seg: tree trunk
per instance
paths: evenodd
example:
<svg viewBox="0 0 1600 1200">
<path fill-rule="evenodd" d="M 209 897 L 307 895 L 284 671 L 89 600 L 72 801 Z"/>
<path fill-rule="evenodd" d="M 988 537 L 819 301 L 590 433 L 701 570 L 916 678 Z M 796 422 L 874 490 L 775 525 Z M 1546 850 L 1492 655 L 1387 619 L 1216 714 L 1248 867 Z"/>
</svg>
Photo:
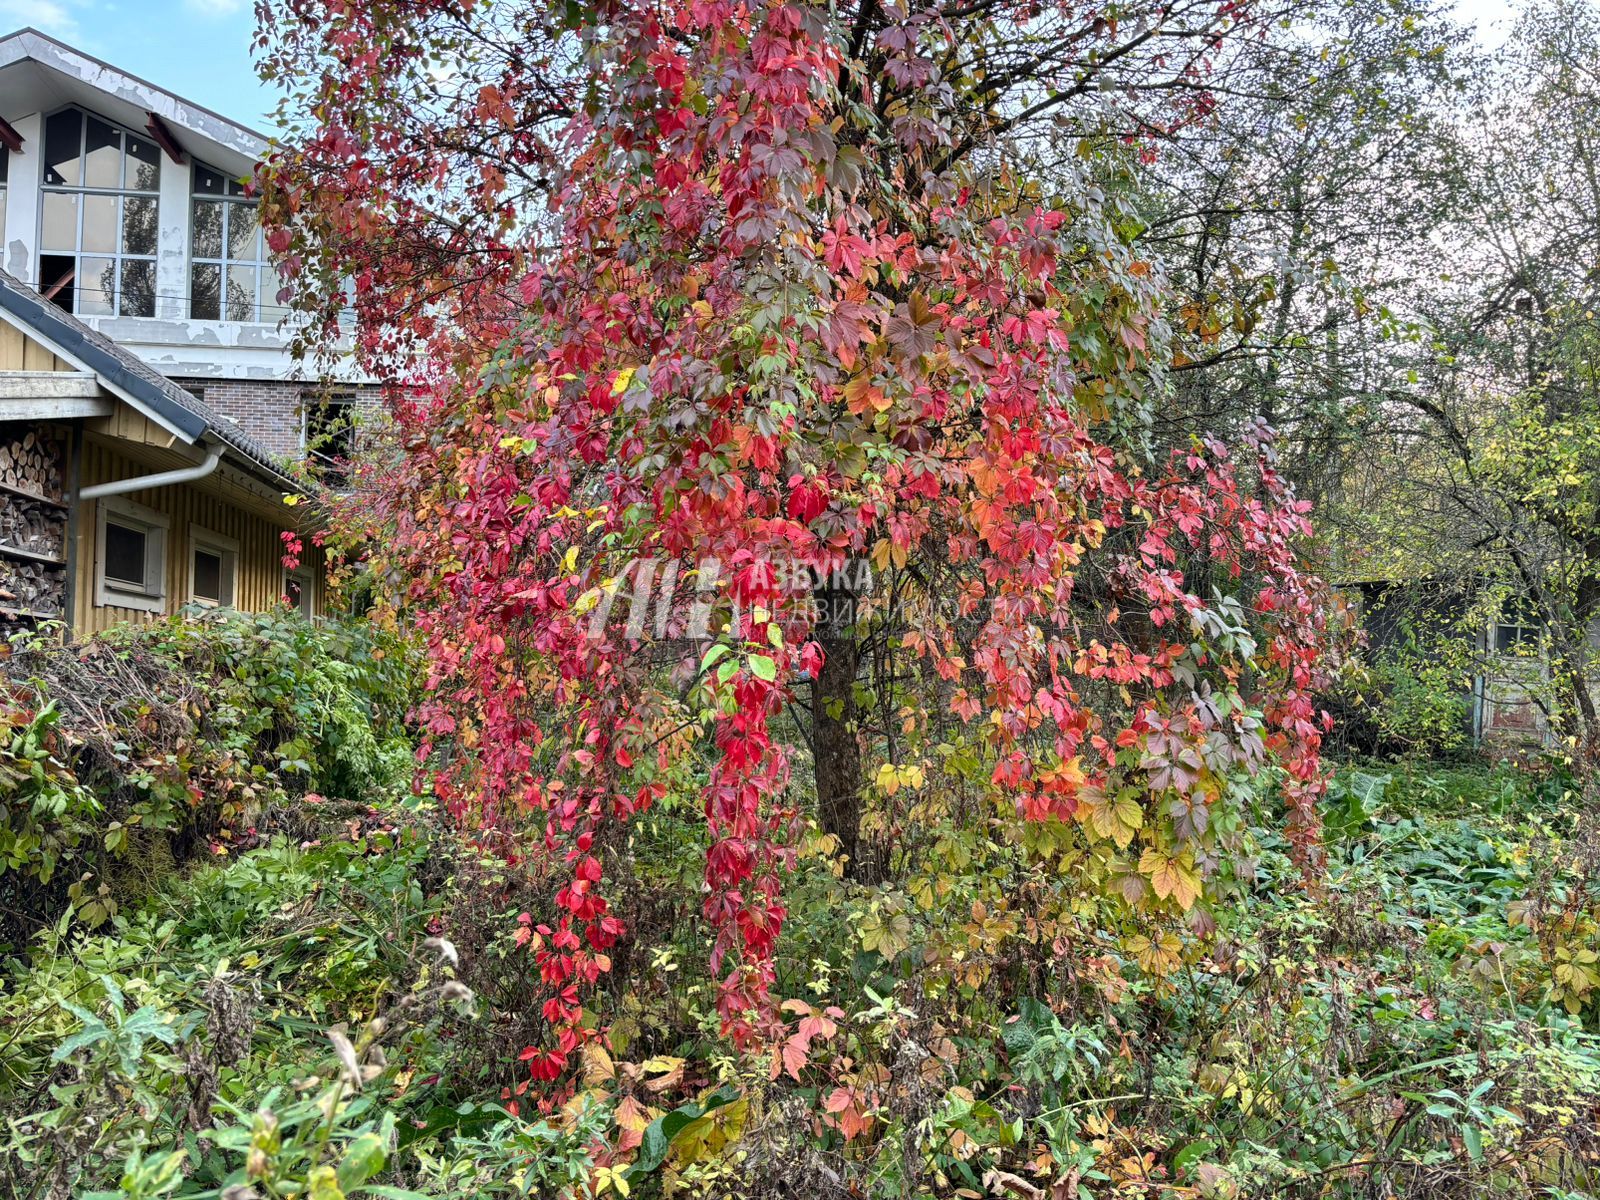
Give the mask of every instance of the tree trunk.
<svg viewBox="0 0 1600 1200">
<path fill-rule="evenodd" d="M 823 832 L 837 838 L 847 877 L 860 878 L 859 833 L 863 784 L 854 687 L 860 663 L 860 649 L 855 636 L 855 595 L 845 587 L 830 584 L 813 594 L 820 611 L 815 637 L 826 658 L 813 687 L 811 748 L 813 757 L 819 819 Z"/>
</svg>

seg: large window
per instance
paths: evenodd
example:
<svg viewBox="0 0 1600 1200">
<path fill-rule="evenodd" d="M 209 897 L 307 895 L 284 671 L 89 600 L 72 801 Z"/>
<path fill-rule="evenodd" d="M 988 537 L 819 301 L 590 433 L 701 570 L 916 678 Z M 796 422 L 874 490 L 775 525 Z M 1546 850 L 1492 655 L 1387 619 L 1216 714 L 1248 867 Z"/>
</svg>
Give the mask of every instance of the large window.
<svg viewBox="0 0 1600 1200">
<path fill-rule="evenodd" d="M 191 279 L 191 316 L 198 319 L 246 322 L 277 322 L 287 311 L 276 302 L 276 275 L 267 259 L 256 203 L 246 197 L 243 184 L 199 163 L 195 164 L 191 216 L 193 229 Z"/>
<path fill-rule="evenodd" d="M 154 316 L 160 153 L 155 144 L 73 108 L 52 115 L 45 121 L 43 190 L 41 198 L 41 289 L 46 298 L 79 315 Z"/>
<path fill-rule="evenodd" d="M 8 147 L 0 146 L 0 233 L 3 233 L 5 226 L 9 163 L 10 152 Z"/>
</svg>

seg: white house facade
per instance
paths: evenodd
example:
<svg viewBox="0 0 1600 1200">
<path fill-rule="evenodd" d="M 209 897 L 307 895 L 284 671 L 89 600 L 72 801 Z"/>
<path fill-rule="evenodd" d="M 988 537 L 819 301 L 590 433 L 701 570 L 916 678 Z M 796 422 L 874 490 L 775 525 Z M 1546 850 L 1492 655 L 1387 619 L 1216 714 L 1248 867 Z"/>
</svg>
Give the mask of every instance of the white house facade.
<svg viewBox="0 0 1600 1200">
<path fill-rule="evenodd" d="M 299 458 L 320 429 L 336 423 L 340 404 L 372 394 L 358 379 L 333 394 L 305 379 L 288 352 L 289 337 L 280 330 L 279 282 L 244 184 L 269 145 L 266 136 L 29 28 L 0 38 L 0 269 L 195 394 L 273 454 L 287 460 Z"/>
</svg>

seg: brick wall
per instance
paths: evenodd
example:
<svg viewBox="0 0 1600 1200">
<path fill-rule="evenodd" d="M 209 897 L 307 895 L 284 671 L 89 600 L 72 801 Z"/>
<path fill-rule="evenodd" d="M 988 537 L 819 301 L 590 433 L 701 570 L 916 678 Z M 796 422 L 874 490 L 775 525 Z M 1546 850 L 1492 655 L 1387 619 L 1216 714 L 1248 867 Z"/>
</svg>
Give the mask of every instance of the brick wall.
<svg viewBox="0 0 1600 1200">
<path fill-rule="evenodd" d="M 294 381 L 264 380 L 234 380 L 175 378 L 177 384 L 199 395 L 222 416 L 237 422 L 241 430 L 273 454 L 291 460 L 299 460 L 303 449 L 302 403 L 307 400 L 314 401 L 320 393 L 317 385 Z M 381 388 L 365 385 L 336 389 L 339 395 L 354 395 L 362 404 L 381 404 Z"/>
</svg>

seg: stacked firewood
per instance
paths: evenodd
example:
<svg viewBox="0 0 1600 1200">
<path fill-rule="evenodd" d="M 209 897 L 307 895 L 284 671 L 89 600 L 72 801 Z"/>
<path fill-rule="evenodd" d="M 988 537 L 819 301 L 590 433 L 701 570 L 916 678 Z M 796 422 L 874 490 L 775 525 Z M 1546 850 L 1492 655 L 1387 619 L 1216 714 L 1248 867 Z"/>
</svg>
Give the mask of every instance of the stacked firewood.
<svg viewBox="0 0 1600 1200">
<path fill-rule="evenodd" d="M 62 439 L 50 432 L 18 423 L 0 424 L 0 484 L 59 502 L 62 498 L 64 454 Z"/>
<path fill-rule="evenodd" d="M 0 611 L 0 618 L 9 618 L 11 613 L 52 616 L 61 614 L 65 609 L 66 570 L 58 563 L 37 562 L 5 551 L 21 551 L 50 558 L 59 558 L 64 554 L 67 512 L 61 507 L 66 446 L 64 438 L 49 429 L 18 423 L 0 423 L 0 494 Z"/>
<path fill-rule="evenodd" d="M 46 564 L 0 558 L 0 608 L 19 610 L 33 615 L 58 615 L 64 610 L 66 573 L 59 568 Z"/>
<path fill-rule="evenodd" d="M 64 532 L 64 514 L 61 510 L 14 495 L 0 497 L 0 545 L 49 557 L 59 557 L 63 554 Z"/>
</svg>

